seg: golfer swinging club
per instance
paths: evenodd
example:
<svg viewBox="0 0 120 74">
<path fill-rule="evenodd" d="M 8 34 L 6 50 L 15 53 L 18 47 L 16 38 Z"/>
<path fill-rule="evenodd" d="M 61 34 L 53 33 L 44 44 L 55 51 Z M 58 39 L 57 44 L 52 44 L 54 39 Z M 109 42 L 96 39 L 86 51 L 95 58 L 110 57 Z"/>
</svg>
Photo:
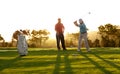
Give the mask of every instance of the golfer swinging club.
<svg viewBox="0 0 120 74">
<path fill-rule="evenodd" d="M 82 51 L 80 50 L 81 48 L 81 43 L 83 38 L 85 42 L 85 46 L 86 46 L 88 53 L 90 51 L 87 39 L 87 29 L 85 24 L 84 23 L 82 19 L 79 19 L 79 23 L 81 24 L 78 24 L 76 20 L 74 23 L 75 25 L 80 28 L 80 33 L 78 45 L 78 51 Z"/>
</svg>

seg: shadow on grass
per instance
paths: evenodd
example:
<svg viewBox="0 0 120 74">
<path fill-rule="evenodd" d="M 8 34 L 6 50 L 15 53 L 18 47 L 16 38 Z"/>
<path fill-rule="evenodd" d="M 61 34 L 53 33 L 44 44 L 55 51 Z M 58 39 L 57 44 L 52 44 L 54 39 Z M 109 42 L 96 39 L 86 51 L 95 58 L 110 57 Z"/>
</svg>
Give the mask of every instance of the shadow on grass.
<svg viewBox="0 0 120 74">
<path fill-rule="evenodd" d="M 2 60 L 0 61 L 4 63 L 1 64 L 0 71 L 1 71 L 7 68 L 10 68 L 15 65 L 13 65 L 16 61 L 20 60 L 21 57 L 19 56 L 15 57 L 14 59 L 8 60 Z"/>
<path fill-rule="evenodd" d="M 29 49 L 29 54 L 27 55 L 39 55 L 37 56 L 42 55 L 58 55 L 58 52 L 57 50 L 36 50 L 38 51 L 34 50 L 36 51 L 30 51 Z M 65 53 L 68 54 L 68 53 L 71 54 L 76 51 L 74 50 L 67 50 Z M 59 53 L 62 54 L 64 54 L 64 51 L 61 50 Z"/>
<path fill-rule="evenodd" d="M 53 70 L 52 74 L 60 74 L 64 72 L 65 74 L 69 73 L 67 74 L 73 74 L 73 71 L 71 65 L 71 61 L 72 63 L 80 60 L 70 59 L 68 54 L 70 54 L 70 55 L 77 52 L 75 51 L 77 50 L 69 50 L 64 52 L 64 51 L 57 52 L 59 51 L 55 50 L 51 50 L 47 49 L 45 50 L 29 50 L 28 56 L 22 58 L 20 57 L 15 57 L 15 56 L 19 54 L 15 51 L 10 51 L 0 52 L 0 57 L 13 57 L 15 58 L 8 60 L 3 60 L 5 59 L 0 60 L 1 64 L 0 65 L 0 71 L 1 71 L 8 68 L 15 68 L 22 67 L 27 68 L 32 67 L 30 68 L 34 67 L 38 67 L 41 68 L 45 67 L 44 71 L 43 69 L 31 70 L 33 69 L 25 71 L 27 73 L 40 73 L 38 72 L 42 73 L 43 72 L 45 74 L 45 73 L 49 73 L 49 71 Z M 87 56 L 87 55 L 91 54 L 94 55 L 100 59 L 104 61 L 114 67 L 118 69 L 118 71 L 120 67 L 112 62 L 109 61 L 104 59 L 98 55 L 102 55 L 106 54 L 104 55 L 120 54 L 120 51 L 118 50 L 114 51 L 116 50 L 107 49 L 109 50 L 103 49 L 99 48 L 101 49 L 96 49 L 91 53 L 86 52 L 78 53 L 84 57 L 94 65 L 102 72 L 106 74 L 111 74 L 111 73 L 99 64 L 92 59 Z M 53 66 L 55 65 L 55 68 L 51 69 L 50 67 L 49 69 L 46 67 L 50 65 L 50 66 L 54 65 Z M 64 64 L 64 70 L 62 69 L 61 71 L 61 63 Z M 16 64 L 21 63 L 21 65 L 18 65 Z M 85 60 L 82 58 L 81 58 L 81 59 Z M 110 50 L 112 51 L 109 51 Z M 55 57 L 52 57 L 53 56 Z"/>
<path fill-rule="evenodd" d="M 26 69 L 34 67 L 33 68 L 37 67 L 35 68 L 41 68 L 39 69 L 38 69 L 34 70 L 36 69 L 26 70 L 28 71 L 24 70 L 23 70 L 19 72 L 30 73 L 47 73 L 52 70 L 54 70 L 53 74 L 54 72 L 54 74 L 59 73 L 61 73 L 60 64 L 63 63 L 65 64 L 64 73 L 72 74 L 72 70 L 70 64 L 70 59 L 68 58 L 69 56 L 65 54 L 71 53 L 74 51 L 70 50 L 72 51 L 64 51 L 66 52 L 62 51 L 58 52 L 57 50 L 41 50 L 33 51 L 29 51 L 29 54 L 26 56 L 22 57 L 16 56 L 20 54 L 17 53 L 17 51 L 10 51 L 12 50 L 8 51 L 0 52 L 0 54 L 3 59 L 0 59 L 1 64 L 0 65 L 0 72 L 1 72 L 6 69 L 17 69 L 15 70 L 19 69 L 24 68 Z M 48 66 L 52 66 L 52 65 L 54 66 L 55 64 L 55 68 L 51 69 L 50 67 L 48 70 Z M 61 61 L 61 56 L 63 56 L 62 59 Z M 45 68 L 43 71 L 42 68 L 43 68 L 45 67 Z M 15 73 L 17 72 L 13 72 L 13 70 L 11 72 Z M 58 57 L 55 57 L 56 55 Z M 54 57 L 52 57 L 53 55 Z M 63 69 L 62 70 L 63 72 Z"/>
<path fill-rule="evenodd" d="M 90 58 L 85 54 L 84 53 L 80 53 L 80 55 L 84 56 L 87 60 L 89 60 L 92 64 L 96 66 L 96 68 L 97 68 L 103 72 L 105 74 L 110 74 L 112 73 L 104 68 L 105 67 L 100 66 L 100 64 L 99 64 Z"/>
<path fill-rule="evenodd" d="M 55 63 L 55 68 L 53 72 L 53 74 L 61 74 L 60 64 L 63 63 L 65 64 L 65 69 L 64 69 L 65 71 L 63 71 L 64 74 L 73 74 L 73 72 L 70 64 L 70 61 L 68 57 L 69 57 L 68 53 L 66 53 L 67 51 L 60 53 L 59 50 L 57 54 L 56 63 Z M 64 59 L 62 60 L 62 57 L 61 56 L 63 55 Z M 64 60 L 64 62 L 62 62 Z M 61 54 L 63 54 L 61 55 Z"/>
<path fill-rule="evenodd" d="M 114 63 L 107 60 L 106 60 L 98 55 L 96 54 L 92 54 L 94 55 L 108 64 L 119 70 L 120 70 L 120 66 L 119 66 Z"/>
<path fill-rule="evenodd" d="M 64 56 L 65 68 L 65 74 L 73 74 L 72 67 L 71 69 L 71 64 L 69 63 L 71 63 L 69 59 L 69 55 L 65 53 Z"/>
<path fill-rule="evenodd" d="M 7 73 L 3 70 L 7 69 L 11 69 L 13 70 L 9 72 L 15 73 L 17 73 L 19 72 L 14 71 L 16 72 L 14 72 L 13 68 L 14 69 L 18 70 L 18 71 L 23 73 L 28 73 L 26 74 L 31 73 L 29 74 L 34 73 L 44 73 L 42 74 L 47 73 L 52 69 L 49 69 L 45 67 L 48 67 L 50 65 L 54 65 L 55 63 L 55 61 L 53 59 L 49 58 L 44 59 L 38 58 L 25 58 L 30 56 L 26 56 L 20 57 L 19 56 L 12 59 L 7 60 L 9 59 L 1 59 L 0 62 L 1 62 L 0 65 L 0 73 L 2 74 L 3 73 Z M 29 70 L 28 71 L 29 68 L 34 68 Z M 19 68 L 20 69 L 23 71 L 19 71 Z M 46 69 L 42 70 L 42 68 L 44 68 Z M 36 68 L 38 69 L 33 69 Z M 26 70 L 23 69 L 28 69 Z"/>
<path fill-rule="evenodd" d="M 18 53 L 15 48 L 0 48 L 0 72 L 3 70 L 7 68 L 10 68 L 15 65 L 12 64 L 14 63 L 19 60 L 20 60 L 20 57 L 15 55 L 19 54 Z M 10 49 L 10 50 L 9 51 L 9 49 Z M 12 51 L 11 52 L 11 50 L 12 50 Z M 16 51 L 13 51 L 14 50 Z"/>
<path fill-rule="evenodd" d="M 35 55 L 39 56 L 40 54 L 40 56 L 45 55 L 56 55 L 57 53 L 57 51 L 55 50 L 36 50 L 38 51 L 34 50 L 36 51 L 30 51 L 29 49 L 28 53 L 29 51 L 28 55 L 34 55 L 35 57 Z"/>
<path fill-rule="evenodd" d="M 120 54 L 120 48 L 111 48 L 107 47 L 109 48 L 94 48 L 92 51 L 92 53 L 103 55 L 102 54 L 108 55 L 113 54 Z"/>
<path fill-rule="evenodd" d="M 59 73 L 60 69 L 61 57 L 60 53 L 58 51 L 55 64 L 55 68 L 53 74 L 59 74 L 60 72 Z"/>
</svg>

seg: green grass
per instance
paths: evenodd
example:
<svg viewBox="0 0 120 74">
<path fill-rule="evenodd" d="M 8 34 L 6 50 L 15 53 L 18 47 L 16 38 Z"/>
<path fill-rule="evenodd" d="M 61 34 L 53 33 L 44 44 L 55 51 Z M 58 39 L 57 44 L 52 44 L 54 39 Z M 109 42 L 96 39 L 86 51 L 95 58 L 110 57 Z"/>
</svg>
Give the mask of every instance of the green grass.
<svg viewBox="0 0 120 74">
<path fill-rule="evenodd" d="M 86 52 L 86 48 L 85 50 L 83 47 L 82 52 L 78 52 L 77 53 L 76 48 L 68 48 L 68 50 L 66 51 L 57 51 L 57 49 L 53 48 L 29 48 L 29 53 L 28 55 L 23 57 L 19 57 L 18 53 L 16 48 L 0 48 L 0 74 L 120 74 L 120 48 L 91 48 L 92 52 Z"/>
</svg>

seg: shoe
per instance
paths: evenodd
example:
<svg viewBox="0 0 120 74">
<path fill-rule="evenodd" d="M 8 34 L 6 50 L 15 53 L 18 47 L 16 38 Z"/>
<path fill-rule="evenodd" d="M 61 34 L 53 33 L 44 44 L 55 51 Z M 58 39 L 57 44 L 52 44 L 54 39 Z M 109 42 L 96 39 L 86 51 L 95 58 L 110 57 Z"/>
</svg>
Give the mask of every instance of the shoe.
<svg viewBox="0 0 120 74">
<path fill-rule="evenodd" d="M 27 56 L 25 55 L 20 55 L 20 57 Z"/>
<path fill-rule="evenodd" d="M 58 49 L 59 52 L 61 49 Z"/>
<path fill-rule="evenodd" d="M 63 49 L 65 51 L 68 49 Z"/>
</svg>

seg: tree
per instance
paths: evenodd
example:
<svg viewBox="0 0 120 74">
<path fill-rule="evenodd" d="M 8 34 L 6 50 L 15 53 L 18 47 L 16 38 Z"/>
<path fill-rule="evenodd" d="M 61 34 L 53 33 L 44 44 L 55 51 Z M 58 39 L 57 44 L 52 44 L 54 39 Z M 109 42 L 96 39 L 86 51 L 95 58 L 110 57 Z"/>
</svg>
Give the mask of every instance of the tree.
<svg viewBox="0 0 120 74">
<path fill-rule="evenodd" d="M 106 24 L 104 25 L 105 26 L 101 25 L 98 27 L 99 31 L 99 33 L 114 34 L 117 30 L 117 28 L 118 26 L 110 24 Z"/>
<path fill-rule="evenodd" d="M 0 35 L 0 42 L 1 46 L 4 46 L 5 42 L 4 38 L 1 36 L 1 33 Z"/>
<path fill-rule="evenodd" d="M 95 39 L 94 44 L 95 47 L 99 47 L 100 46 L 99 43 L 99 39 Z"/>
<path fill-rule="evenodd" d="M 18 34 L 20 34 L 20 32 L 21 31 L 17 30 L 13 33 L 12 38 L 12 46 L 16 46 L 18 38 Z M 30 30 L 26 30 L 28 29 L 24 30 L 20 30 L 22 31 L 24 35 L 30 35 L 30 31 L 29 33 Z"/>
<path fill-rule="evenodd" d="M 71 46 L 77 46 L 80 33 L 78 32 L 76 33 L 67 33 L 66 38 L 66 46 L 70 47 Z"/>
<path fill-rule="evenodd" d="M 39 31 L 33 30 L 31 33 L 31 38 L 29 40 L 30 45 L 32 45 L 34 47 L 41 47 L 43 43 L 44 45 L 46 41 L 47 39 L 48 41 L 49 36 L 47 36 L 51 33 L 46 30 L 37 30 Z"/>
<path fill-rule="evenodd" d="M 102 25 L 97 28 L 99 29 L 99 33 L 101 36 L 102 39 L 101 41 L 102 46 L 107 46 L 108 47 L 108 46 L 115 46 L 116 45 L 116 42 L 118 43 L 119 41 L 117 41 L 115 42 L 116 38 L 118 38 L 120 33 L 118 32 L 118 29 L 117 29 L 118 26 L 115 25 L 112 25 L 112 24 L 105 24 L 104 26 Z M 114 37 L 114 38 L 113 37 Z M 113 39 L 112 38 L 113 38 Z"/>
</svg>

